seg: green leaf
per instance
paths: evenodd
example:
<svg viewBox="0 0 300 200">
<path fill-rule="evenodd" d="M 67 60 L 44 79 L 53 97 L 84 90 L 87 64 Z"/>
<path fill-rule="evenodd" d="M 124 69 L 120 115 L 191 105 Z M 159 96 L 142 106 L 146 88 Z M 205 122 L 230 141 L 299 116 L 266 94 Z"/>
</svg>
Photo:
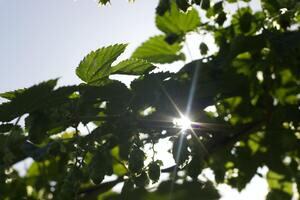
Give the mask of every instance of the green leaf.
<svg viewBox="0 0 300 200">
<path fill-rule="evenodd" d="M 169 63 L 180 60 L 184 60 L 185 58 L 184 54 L 180 53 L 180 51 L 182 48 L 181 44 L 175 43 L 171 45 L 166 42 L 163 35 L 159 35 L 157 36 L 152 37 L 136 49 L 132 55 L 132 58 L 138 58 L 146 60 L 150 62 L 163 64 L 164 63 Z"/>
<path fill-rule="evenodd" d="M 28 116 L 25 120 L 25 124 L 27 131 L 28 129 L 29 136 L 29 140 L 34 143 L 39 143 L 44 139 L 48 137 L 46 133 L 47 130 L 49 125 L 49 121 L 48 116 L 43 113 L 40 113 L 36 112 L 38 113 L 33 113 Z"/>
<path fill-rule="evenodd" d="M 287 195 L 292 195 L 293 193 L 293 191 L 292 187 L 293 183 L 285 180 L 285 176 L 281 174 L 276 173 L 276 172 L 270 170 L 267 174 L 267 180 L 269 187 L 273 190 L 280 190 L 284 193 L 289 194 Z"/>
<path fill-rule="evenodd" d="M 103 5 L 107 5 L 105 4 L 110 3 L 110 0 L 99 0 L 99 3 Z"/>
<path fill-rule="evenodd" d="M 95 184 L 100 184 L 104 178 L 105 175 L 110 175 L 113 173 L 112 164 L 112 158 L 107 152 L 103 152 L 108 150 L 104 150 L 102 151 L 98 151 L 92 159 L 91 164 L 90 162 L 89 169 L 90 177 Z"/>
<path fill-rule="evenodd" d="M 117 44 L 110 46 L 101 48 L 95 51 L 93 51 L 84 58 L 80 63 L 76 70 L 76 73 L 79 78 L 85 82 L 89 84 L 95 84 L 93 85 L 101 84 L 102 81 L 110 75 L 110 69 L 112 64 L 124 51 L 127 45 L 125 44 Z"/>
<path fill-rule="evenodd" d="M 119 146 L 114 147 L 111 151 L 111 154 L 114 159 L 113 162 L 113 170 L 114 174 L 119 175 L 117 176 L 122 176 L 126 174 L 127 172 L 127 168 L 125 168 L 124 164 L 119 163 L 122 162 L 122 161 L 119 155 L 120 154 L 120 150 Z"/>
<path fill-rule="evenodd" d="M 40 175 L 40 170 L 37 162 L 33 162 L 28 169 L 26 175 L 28 177 L 36 177 Z"/>
<path fill-rule="evenodd" d="M 138 59 L 128 59 L 119 63 L 115 66 L 111 68 L 111 74 L 116 74 L 135 75 L 143 75 L 141 74 L 147 73 L 155 68 L 152 64 L 144 60 Z"/>
<path fill-rule="evenodd" d="M 23 89 L 18 89 L 18 90 L 6 92 L 5 93 L 1 93 L 0 96 L 1 97 L 8 100 L 12 100 L 14 98 L 19 94 L 20 94 L 25 90 Z"/>
<path fill-rule="evenodd" d="M 72 166 L 65 174 L 66 174 L 63 179 L 62 182 L 58 195 L 58 199 L 75 199 L 76 197 L 77 190 L 79 189 L 80 178 L 82 177 L 82 173 L 81 173 L 80 169 Z"/>
<path fill-rule="evenodd" d="M 266 43 L 265 35 L 263 34 L 259 34 L 261 35 L 251 36 L 238 36 L 236 37 L 232 40 L 230 49 L 229 56 L 231 58 L 233 58 L 239 54 L 243 53 L 248 51 L 259 50 L 265 47 Z"/>
<path fill-rule="evenodd" d="M 147 186 L 149 183 L 149 179 L 147 174 L 144 170 L 140 175 L 134 178 L 134 182 L 137 187 L 142 187 L 140 188 Z"/>
<path fill-rule="evenodd" d="M 163 32 L 167 34 L 172 34 L 183 35 L 188 32 L 195 30 L 200 24 L 200 19 L 198 13 L 194 8 L 190 10 L 185 13 L 181 11 L 177 8 L 176 4 L 173 3 L 169 12 L 167 12 L 162 16 L 157 15 L 156 18 L 156 26 Z"/>
<path fill-rule="evenodd" d="M 7 122 L 12 120 L 18 117 L 18 116 L 22 116 L 23 114 L 31 112 L 43 106 L 48 102 L 50 95 L 54 88 L 57 82 L 57 79 L 53 79 L 55 80 L 50 80 L 31 87 L 27 89 L 24 89 L 24 91 L 20 93 L 15 93 L 14 95 L 10 95 L 11 101 L 9 102 L 4 103 L 0 105 L 0 121 Z"/>
</svg>

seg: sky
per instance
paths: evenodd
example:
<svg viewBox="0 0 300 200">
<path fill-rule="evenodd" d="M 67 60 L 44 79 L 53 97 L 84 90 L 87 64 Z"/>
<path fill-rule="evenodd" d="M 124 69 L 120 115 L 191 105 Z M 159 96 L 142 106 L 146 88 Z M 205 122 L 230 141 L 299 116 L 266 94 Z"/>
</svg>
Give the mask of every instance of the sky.
<svg viewBox="0 0 300 200">
<path fill-rule="evenodd" d="M 80 83 L 74 72 L 80 61 L 92 50 L 105 46 L 117 43 L 129 43 L 128 52 L 132 51 L 135 47 L 150 36 L 158 33 L 154 24 L 154 13 L 156 4 L 156 0 L 139 0 L 134 3 L 129 3 L 125 0 L 113 0 L 111 6 L 98 6 L 95 0 L 28 0 L 24 1 L 16 0 L 0 0 L 0 22 L 1 26 L 0 33 L 0 53 L 1 57 L 0 62 L 0 92 L 30 86 L 45 80 L 60 77 L 60 85 Z"/>
<path fill-rule="evenodd" d="M 98 6 L 94 0 L 6 0 L 0 0 L 0 23 L 1 27 L 0 32 L 0 93 L 3 92 L 31 86 L 38 83 L 49 79 L 60 78 L 59 85 L 70 85 L 80 83 L 80 79 L 76 77 L 75 70 L 79 63 L 90 51 L 95 50 L 101 47 L 117 43 L 129 43 L 127 50 L 122 57 L 124 58 L 129 57 L 131 52 L 140 44 L 148 38 L 160 33 L 155 27 L 154 20 L 155 8 L 157 4 L 157 0 L 138 0 L 134 3 L 129 3 L 125 0 L 112 0 L 112 4 L 108 6 Z M 266 182 L 259 177 L 255 177 L 251 184 L 241 194 L 225 185 L 219 187 L 223 196 L 222 200 L 248 200 L 252 199 L 263 200 L 267 190 Z M 191 46 L 200 42 L 198 36 L 192 36 L 188 39 Z M 198 55 L 192 53 L 194 58 Z M 168 155 L 160 154 L 165 157 Z"/>
</svg>

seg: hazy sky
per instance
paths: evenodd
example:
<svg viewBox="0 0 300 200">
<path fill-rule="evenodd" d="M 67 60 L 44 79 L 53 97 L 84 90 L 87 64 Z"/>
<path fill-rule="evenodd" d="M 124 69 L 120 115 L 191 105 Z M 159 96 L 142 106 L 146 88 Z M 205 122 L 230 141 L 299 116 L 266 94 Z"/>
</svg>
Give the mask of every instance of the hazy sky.
<svg viewBox="0 0 300 200">
<path fill-rule="evenodd" d="M 75 75 L 75 69 L 84 56 L 92 50 L 108 45 L 116 43 L 130 43 L 127 52 L 123 57 L 129 56 L 129 53 L 138 45 L 149 37 L 159 33 L 154 24 L 154 14 L 157 0 L 138 0 L 133 4 L 129 3 L 125 0 L 112 0 L 112 6 L 100 6 L 93 0 L 0 0 L 0 23 L 1 27 L 0 32 L 0 92 L 3 92 L 33 85 L 42 81 L 54 78 L 61 77 L 59 85 L 68 85 L 81 82 Z M 225 195 L 223 199 L 230 200 L 263 199 L 266 192 L 266 183 L 257 177 L 256 180 L 241 195 L 225 186 L 221 186 L 222 192 Z M 193 38 L 197 41 L 197 36 Z"/>
<path fill-rule="evenodd" d="M 125 0 L 112 0 L 112 6 L 98 6 L 95 0 L 25 0 L 0 0 L 0 22 L 1 26 L 0 33 L 0 53 L 1 57 L 0 62 L 0 92 L 30 86 L 39 82 L 52 78 L 61 77 L 60 84 L 69 84 L 78 83 L 79 81 L 74 72 L 75 68 L 83 57 L 92 50 L 94 50 L 102 46 L 118 43 L 130 43 L 128 50 L 132 50 L 139 44 L 150 36 L 158 33 L 154 25 L 154 13 L 157 0 L 139 0 L 134 3 L 129 3 Z"/>
</svg>

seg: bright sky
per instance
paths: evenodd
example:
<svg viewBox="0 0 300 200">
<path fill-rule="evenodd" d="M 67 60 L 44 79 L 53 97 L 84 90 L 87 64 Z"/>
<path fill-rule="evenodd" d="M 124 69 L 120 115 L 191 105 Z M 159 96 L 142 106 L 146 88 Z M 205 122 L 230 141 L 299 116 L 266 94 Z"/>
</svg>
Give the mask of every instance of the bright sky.
<svg viewBox="0 0 300 200">
<path fill-rule="evenodd" d="M 1 26 L 0 33 L 0 53 L 1 57 L 0 62 L 0 92 L 27 86 L 49 79 L 54 78 L 61 77 L 60 84 L 69 84 L 78 83 L 79 81 L 75 74 L 75 69 L 82 58 L 91 51 L 103 46 L 118 43 L 129 43 L 129 52 L 148 37 L 158 33 L 154 24 L 154 14 L 156 3 L 154 0 L 138 0 L 135 4 L 129 3 L 125 0 L 113 0 L 112 6 L 108 6 L 98 7 L 96 1 L 92 0 L 28 0 L 24 1 L 16 0 L 0 0 L 0 22 Z"/>
<path fill-rule="evenodd" d="M 154 24 L 154 14 L 157 0 L 138 0 L 133 4 L 129 3 L 125 0 L 112 0 L 112 6 L 108 6 L 98 7 L 96 1 L 92 0 L 28 0 L 24 1 L 20 0 L 0 0 L 0 53 L 1 57 L 0 62 L 0 92 L 3 92 L 33 85 L 45 80 L 61 77 L 59 85 L 67 85 L 79 83 L 80 81 L 75 74 L 75 69 L 84 56 L 91 51 L 100 47 L 116 43 L 130 43 L 129 47 L 123 57 L 128 57 L 130 52 L 148 37 L 159 33 Z M 267 186 L 265 181 L 258 177 L 255 177 L 251 184 L 240 194 L 236 191 L 226 186 L 220 186 L 222 196 L 222 200 L 263 200 L 267 191 Z M 171 161 L 167 154 L 162 154 L 159 156 Z M 199 43 L 197 36 L 192 36 L 190 40 L 198 40 L 194 42 Z M 189 44 L 195 44 L 193 41 Z"/>
</svg>

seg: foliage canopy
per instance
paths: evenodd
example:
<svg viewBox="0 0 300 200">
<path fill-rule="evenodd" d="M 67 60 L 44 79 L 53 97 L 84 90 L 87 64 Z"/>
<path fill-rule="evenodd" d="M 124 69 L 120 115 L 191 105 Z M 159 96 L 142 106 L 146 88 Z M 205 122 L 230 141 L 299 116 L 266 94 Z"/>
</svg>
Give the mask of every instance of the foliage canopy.
<svg viewBox="0 0 300 200">
<path fill-rule="evenodd" d="M 84 83 L 75 86 L 56 87 L 57 79 L 46 81 L 32 87 L 0 94 L 7 101 L 0 106 L 0 199 L 139 199 L 143 200 L 158 199 L 203 199 L 208 200 L 221 198 L 215 186 L 223 182 L 241 191 L 255 175 L 265 176 L 268 182 L 270 191 L 266 198 L 272 200 L 287 200 L 300 191 L 300 112 L 299 108 L 300 94 L 300 3 L 296 0 L 260 0 L 260 9 L 254 10 L 250 7 L 251 0 L 225 0 L 221 1 L 205 0 L 160 0 L 156 10 L 157 15 L 155 20 L 157 27 L 162 33 L 148 39 L 135 50 L 130 58 L 115 64 L 116 59 L 124 52 L 127 44 L 117 44 L 99 49 L 90 53 L 82 60 L 75 72 Z M 183 50 L 187 36 L 192 33 L 201 36 L 207 34 L 213 37 L 218 50 L 214 52 L 209 49 L 210 45 L 203 41 L 199 47 L 201 57 L 183 65 L 177 73 L 157 72 L 155 64 L 171 64 L 187 57 Z M 163 161 L 156 159 L 156 144 L 163 138 L 168 138 L 174 144 L 170 150 L 174 157 L 175 165 L 167 168 L 162 167 Z M 20 176 L 12 166 L 28 157 L 35 159 L 24 176 Z M 190 128 L 184 131 L 172 123 L 173 118 L 181 117 L 182 113 L 188 116 L 193 122 Z M 134 75 L 138 77 L 127 87 L 119 81 L 110 79 L 113 74 Z M 214 180 L 203 179 L 203 169 L 211 169 L 215 176 Z M 110 190 L 119 183 L 124 183 L 120 193 Z M 267 175 L 261 175 L 257 170 L 265 166 L 268 170 Z M 106 176 L 115 175 L 116 179 L 109 182 L 103 182 Z M 207 106 L 215 106 L 216 112 L 207 111 Z M 169 174 L 168 178 L 160 179 L 162 173 Z M 100 0 L 100 4 L 106 4 L 110 0 Z M 25 122 L 24 128 L 19 123 L 23 118 Z M 79 126 L 87 128 L 85 133 Z M 232 13 L 232 7 L 237 8 Z"/>
</svg>

